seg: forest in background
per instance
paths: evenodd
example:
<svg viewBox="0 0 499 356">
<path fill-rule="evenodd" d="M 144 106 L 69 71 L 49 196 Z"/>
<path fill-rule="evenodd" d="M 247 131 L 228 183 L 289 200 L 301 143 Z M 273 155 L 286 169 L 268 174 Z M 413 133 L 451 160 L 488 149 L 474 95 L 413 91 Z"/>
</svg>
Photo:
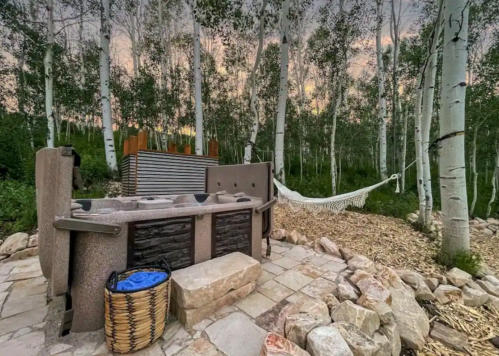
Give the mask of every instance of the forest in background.
<svg viewBox="0 0 499 356">
<path fill-rule="evenodd" d="M 88 191 L 77 193 L 93 197 L 106 195 L 105 182 L 117 178 L 104 146 L 104 136 L 110 128 L 114 137 L 117 168 L 121 158 L 123 141 L 139 129 L 148 130 L 152 149 L 165 149 L 168 141 L 176 141 L 181 151 L 184 144 L 196 144 L 197 150 L 207 144 L 209 138 L 217 138 L 221 165 L 275 159 L 277 134 L 282 134 L 283 168 L 287 186 L 305 196 L 324 197 L 351 191 L 379 182 L 384 176 L 399 173 L 417 158 L 417 121 L 426 118 L 429 186 L 433 197 L 433 209 L 440 209 L 437 150 L 428 148 L 439 137 L 442 85 L 443 37 L 436 29 L 441 17 L 442 1 L 369 1 L 347 0 L 315 2 L 309 0 L 257 1 L 248 2 L 228 1 L 125 0 L 108 3 L 110 11 L 103 17 L 103 3 L 90 0 L 65 1 L 11 0 L 0 4 L 0 77 L 3 85 L 0 89 L 0 194 L 3 204 L 0 214 L 0 234 L 32 229 L 36 223 L 34 180 L 35 151 L 43 147 L 71 143 L 82 157 L 82 172 Z M 465 4 L 469 15 L 465 128 L 466 176 L 469 205 L 471 214 L 482 217 L 497 215 L 499 206 L 495 200 L 499 160 L 499 43 L 498 24 L 499 6 L 497 1 L 471 0 Z M 402 178 L 402 193 L 395 195 L 393 183 L 371 193 L 364 210 L 402 218 L 419 207 L 416 164 L 409 167 Z M 102 36 L 110 42 L 107 102 L 111 110 L 103 110 L 102 58 L 105 53 Z M 283 68 L 287 69 L 287 95 L 283 94 Z M 282 57 L 285 45 L 289 51 L 289 59 Z M 426 81 L 433 69 L 434 82 Z M 106 38 L 103 27 L 113 34 Z M 433 92 L 431 101 L 424 95 Z M 196 37 L 200 46 L 196 55 Z M 111 126 L 102 123 L 111 119 Z"/>
</svg>

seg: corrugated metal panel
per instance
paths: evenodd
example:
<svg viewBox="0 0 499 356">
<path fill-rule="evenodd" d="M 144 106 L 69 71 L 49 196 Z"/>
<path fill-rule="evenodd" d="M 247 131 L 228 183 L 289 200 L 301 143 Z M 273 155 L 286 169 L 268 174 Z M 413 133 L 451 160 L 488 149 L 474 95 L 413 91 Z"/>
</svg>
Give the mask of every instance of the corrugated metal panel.
<svg viewBox="0 0 499 356">
<path fill-rule="evenodd" d="M 162 152 L 139 151 L 136 170 L 136 191 L 131 192 L 132 183 L 129 183 L 128 188 L 129 193 L 138 196 L 162 194 L 192 194 L 205 192 L 205 172 L 207 167 L 218 166 L 218 159 L 193 155 L 186 155 Z"/>
<path fill-rule="evenodd" d="M 135 195 L 135 180 L 136 160 L 136 156 L 132 155 L 127 155 L 122 160 L 122 196 L 131 196 Z"/>
</svg>

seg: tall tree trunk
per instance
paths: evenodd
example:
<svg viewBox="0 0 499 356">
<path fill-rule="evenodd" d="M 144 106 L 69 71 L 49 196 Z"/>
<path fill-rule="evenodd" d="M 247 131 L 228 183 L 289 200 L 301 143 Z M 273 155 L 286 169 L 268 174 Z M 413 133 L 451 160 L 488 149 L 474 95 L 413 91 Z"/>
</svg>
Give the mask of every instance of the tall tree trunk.
<svg viewBox="0 0 499 356">
<path fill-rule="evenodd" d="M 499 170 L 499 146 L 496 141 L 496 148 L 497 146 L 496 152 L 495 163 L 493 176 L 491 180 L 492 188 L 492 192 L 491 197 L 488 203 L 486 217 L 488 218 L 490 215 L 493 202 L 494 203 L 496 196 L 496 182 Z"/>
<path fill-rule="evenodd" d="M 203 123 L 202 100 L 201 84 L 202 80 L 201 73 L 201 68 L 200 29 L 200 25 L 196 18 L 195 13 L 194 15 L 196 3 L 194 0 L 193 12 L 194 30 L 194 67 L 195 89 L 195 116 L 196 120 L 195 131 L 196 136 L 195 139 L 195 150 L 197 155 L 203 155 Z"/>
<path fill-rule="evenodd" d="M 476 162 L 477 144 L 477 138 L 478 132 L 481 126 L 485 120 L 482 120 L 476 124 L 474 129 L 473 140 L 472 158 L 471 163 L 471 170 L 473 174 L 473 197 L 469 213 L 471 218 L 473 216 L 474 210 L 476 204 L 477 198 L 477 193 L 478 175 Z"/>
<path fill-rule="evenodd" d="M 84 52 L 84 40 L 83 33 L 84 29 L 83 16 L 84 8 L 83 4 L 83 0 L 80 0 L 80 15 L 81 13 L 79 24 L 79 41 L 80 49 L 79 53 L 80 59 L 80 75 L 79 86 L 81 98 L 80 117 L 80 125 L 85 128 L 86 124 L 86 114 L 84 96 L 84 92 L 83 94 L 86 78 L 85 73 Z"/>
<path fill-rule="evenodd" d="M 53 89 L 53 54 L 54 32 L 53 9 L 53 0 L 47 0 L 47 40 L 45 57 L 44 61 L 45 73 L 45 108 L 48 126 L 49 135 L 47 141 L 47 146 L 53 149 L 55 142 L 54 114 L 53 111 L 53 96 L 54 98 Z"/>
<path fill-rule="evenodd" d="M 403 119 L 404 119 L 403 123 L 402 140 L 402 150 L 400 166 L 401 178 L 401 192 L 404 193 L 405 191 L 405 171 L 407 147 L 407 136 L 408 114 L 408 104 L 406 101 L 405 106 L 405 111 L 403 115 Z"/>
<path fill-rule="evenodd" d="M 131 0 L 130 3 L 130 10 L 129 14 L 130 20 L 130 31 L 131 45 L 132 55 L 133 67 L 134 77 L 137 78 L 139 74 L 139 67 L 138 54 L 136 40 L 136 20 L 135 22 L 136 9 L 135 4 L 133 0 Z"/>
<path fill-rule="evenodd" d="M 110 59 L 109 54 L 111 33 L 110 24 L 110 4 L 109 0 L 101 0 L 101 11 L 100 48 L 100 58 L 99 56 L 100 72 L 101 100 L 102 112 L 102 128 L 104 136 L 105 151 L 107 164 L 113 174 L 117 172 L 117 165 L 112 123 L 111 110 L 110 75 Z"/>
<path fill-rule="evenodd" d="M 275 163 L 276 167 L 275 171 L 278 180 L 285 184 L 284 155 L 284 138 L 285 124 L 286 104 L 288 93 L 288 86 L 289 40 L 289 5 L 290 0 L 284 0 L 282 4 L 281 29 L 281 33 L 280 37 L 281 41 L 281 49 L 280 54 L 281 58 L 280 63 L 280 88 L 278 102 L 278 107 L 276 123 L 276 132 L 275 137 L 276 141 L 275 146 Z"/>
<path fill-rule="evenodd" d="M 400 30 L 399 26 L 400 20 L 400 14 L 402 5 L 400 4 L 399 8 L 398 17 L 395 10 L 395 0 L 391 0 L 391 34 L 393 45 L 393 55 L 392 78 L 393 85 L 392 96 L 392 118 L 393 140 L 393 166 L 395 170 L 397 159 L 397 122 L 398 122 L 400 113 L 398 109 L 399 103 L 399 98 L 398 69 L 398 58 L 399 48 Z"/>
<path fill-rule="evenodd" d="M 443 0 L 440 3 L 440 7 L 436 22 L 430 40 L 428 48 L 429 50 L 425 71 L 424 80 L 424 94 L 422 112 L 422 153 L 423 175 L 423 186 L 425 193 L 425 214 L 424 225 L 428 230 L 431 226 L 432 220 L 433 198 L 432 194 L 431 177 L 431 165 L 429 157 L 429 149 L 430 133 L 433 110 L 434 94 L 437 66 L 437 57 L 438 55 L 437 48 L 442 29 L 442 15 Z"/>
<path fill-rule="evenodd" d="M 382 46 L 381 41 L 382 33 L 383 11 L 383 0 L 377 0 L 377 21 L 376 44 L 377 64 L 378 68 L 377 72 L 378 80 L 378 87 L 379 109 L 378 117 L 379 123 L 380 153 L 379 157 L 380 161 L 380 169 L 381 177 L 383 180 L 387 178 L 387 151 L 386 128 L 386 109 L 385 86 L 385 79 L 382 55 Z"/>
<path fill-rule="evenodd" d="M 425 69 L 421 68 L 418 77 L 416 88 L 415 122 L 415 142 L 417 177 L 417 186 L 419 202 L 419 212 L 418 223 L 422 226 L 424 226 L 425 218 L 425 209 L 426 205 L 425 200 L 425 191 L 423 185 L 423 174 L 422 151 L 422 142 L 421 123 L 422 119 L 421 110 L 423 91 L 422 85 L 424 70 Z"/>
<path fill-rule="evenodd" d="M 256 106 L 257 101 L 256 78 L 256 72 L 258 69 L 260 63 L 263 46 L 263 42 L 265 30 L 265 11 L 269 0 L 262 0 L 262 6 L 260 12 L 259 39 L 255 62 L 252 70 L 250 79 L 251 83 L 251 100 L 250 105 L 253 116 L 253 121 L 249 140 L 245 148 L 244 160 L 244 164 L 251 164 L 252 150 L 255 145 L 257 136 L 259 123 L 259 119 L 258 110 Z"/>
<path fill-rule="evenodd" d="M 441 101 L 442 105 L 442 115 L 440 119 L 439 168 L 443 229 L 442 250 L 442 257 L 450 261 L 458 251 L 470 249 L 469 228 L 465 168 L 465 107 L 466 85 L 466 66 L 468 50 L 468 20 L 469 8 L 467 0 L 454 0 L 445 2 L 444 9 L 444 18 L 445 22 L 443 55 L 442 84 L 443 88 Z"/>
</svg>

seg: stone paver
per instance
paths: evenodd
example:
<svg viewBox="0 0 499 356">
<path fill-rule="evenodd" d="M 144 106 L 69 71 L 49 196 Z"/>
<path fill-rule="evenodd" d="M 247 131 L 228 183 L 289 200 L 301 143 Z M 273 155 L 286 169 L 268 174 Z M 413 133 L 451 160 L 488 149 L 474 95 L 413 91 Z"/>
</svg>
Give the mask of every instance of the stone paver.
<svg viewBox="0 0 499 356">
<path fill-rule="evenodd" d="M 6 318 L 15 315 L 45 306 L 47 303 L 47 299 L 45 295 L 40 295 L 30 296 L 23 298 L 16 298 L 11 295 L 8 300 L 4 304 L 3 309 L 1 315 L 2 318 Z"/>
<path fill-rule="evenodd" d="M 301 292 L 314 298 L 322 300 L 325 296 L 333 292 L 337 287 L 334 283 L 323 278 L 318 278 L 309 283 L 308 285 L 301 289 Z"/>
<path fill-rule="evenodd" d="M 48 312 L 48 305 L 40 308 L 36 309 L 23 313 L 8 318 L 0 319 L 0 335 L 2 335 L 14 331 L 16 331 L 22 328 L 33 325 L 43 322 Z"/>
<path fill-rule="evenodd" d="M 300 262 L 304 260 L 306 258 L 315 255 L 315 252 L 309 249 L 306 249 L 302 246 L 296 246 L 291 249 L 283 254 L 285 256 Z"/>
<path fill-rule="evenodd" d="M 275 302 L 263 295 L 259 293 L 253 293 L 244 299 L 236 303 L 236 306 L 252 317 L 255 318 L 261 314 L 268 310 L 276 304 Z"/>
<path fill-rule="evenodd" d="M 274 278 L 275 278 L 276 275 L 265 270 L 262 270 L 262 274 L 260 278 L 257 281 L 257 285 L 261 285 Z"/>
<path fill-rule="evenodd" d="M 262 264 L 262 269 L 269 272 L 274 274 L 275 275 L 279 275 L 285 272 L 287 270 L 270 262 L 267 262 Z"/>
<path fill-rule="evenodd" d="M 325 264 L 331 260 L 328 259 L 323 257 L 323 254 L 315 254 L 315 255 L 308 257 L 307 258 L 303 260 L 303 262 L 312 264 L 313 265 L 319 267 Z"/>
<path fill-rule="evenodd" d="M 37 332 L 29 333 L 15 339 L 12 339 L 1 344 L 0 349 L 0 355 L 37 356 L 43 348 L 45 340 L 45 336 L 44 332 L 39 331 Z"/>
<path fill-rule="evenodd" d="M 310 283 L 313 279 L 297 271 L 293 270 L 289 270 L 275 278 L 275 282 L 276 281 L 295 291 L 298 291 L 306 285 Z"/>
<path fill-rule="evenodd" d="M 267 332 L 258 326 L 254 324 L 252 320 L 244 314 L 236 312 L 218 321 L 211 325 L 205 330 L 210 341 L 220 350 L 228 356 L 254 356 L 259 355 L 261 347 L 266 336 Z"/>
<path fill-rule="evenodd" d="M 318 278 L 323 275 L 325 271 L 320 268 L 315 266 L 311 264 L 301 264 L 297 266 L 293 269 L 309 277 L 314 279 Z"/>
<path fill-rule="evenodd" d="M 321 266 L 321 270 L 322 269 L 326 271 L 329 271 L 338 273 L 343 271 L 347 269 L 348 266 L 344 263 L 335 261 L 329 261 L 329 262 Z"/>
<path fill-rule="evenodd" d="M 294 293 L 294 291 L 277 282 L 273 280 L 270 280 L 258 288 L 259 292 L 264 295 L 276 302 L 279 302 Z"/>
<path fill-rule="evenodd" d="M 280 254 L 281 254 L 288 251 L 290 249 L 277 245 L 273 245 L 271 248 L 273 254 L 274 252 Z"/>
<path fill-rule="evenodd" d="M 286 257 L 282 257 L 282 258 L 275 260 L 272 263 L 286 269 L 290 269 L 300 264 L 301 263 L 293 259 Z"/>
</svg>

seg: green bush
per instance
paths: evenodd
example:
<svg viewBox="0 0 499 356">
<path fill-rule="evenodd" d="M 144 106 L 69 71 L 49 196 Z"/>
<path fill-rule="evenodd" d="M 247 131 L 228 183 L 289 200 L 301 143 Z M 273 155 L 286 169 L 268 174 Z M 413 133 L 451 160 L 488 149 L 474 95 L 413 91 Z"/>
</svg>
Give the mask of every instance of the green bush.
<svg viewBox="0 0 499 356">
<path fill-rule="evenodd" d="M 441 264 L 447 267 L 451 268 L 456 267 L 472 275 L 476 275 L 480 268 L 482 262 L 482 258 L 478 252 L 462 250 L 459 250 L 452 259 L 450 259 L 440 253 L 436 256 L 436 261 Z"/>
<path fill-rule="evenodd" d="M 0 236 L 4 237 L 16 232 L 23 231 L 30 231 L 34 229 L 37 223 L 36 198 L 35 188 L 28 184 L 12 180 L 0 180 L 0 200 L 2 204 L 0 211 Z"/>
</svg>

